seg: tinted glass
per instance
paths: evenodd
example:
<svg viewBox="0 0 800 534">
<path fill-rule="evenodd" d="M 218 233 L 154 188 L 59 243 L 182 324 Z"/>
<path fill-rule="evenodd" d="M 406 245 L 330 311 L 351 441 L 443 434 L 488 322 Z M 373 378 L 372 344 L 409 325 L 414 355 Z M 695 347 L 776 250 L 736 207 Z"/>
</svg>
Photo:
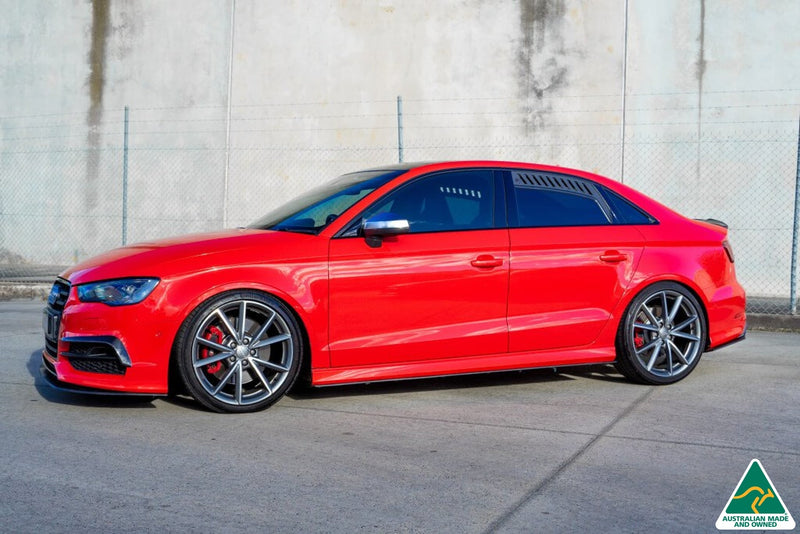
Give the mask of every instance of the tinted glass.
<svg viewBox="0 0 800 534">
<path fill-rule="evenodd" d="M 606 188 L 602 188 L 602 192 L 604 196 L 614 212 L 617 218 L 621 224 L 653 224 L 655 220 L 626 199 Z"/>
<path fill-rule="evenodd" d="M 266 229 L 317 234 L 344 211 L 373 191 L 405 171 L 393 170 L 391 171 L 367 171 L 344 175 L 318 188 L 312 190 L 269 213 L 247 227 L 249 228 Z"/>
<path fill-rule="evenodd" d="M 583 195 L 556 190 L 552 190 L 528 187 L 514 187 L 519 227 L 577 226 L 602 225 L 610 223 L 604 211 L 595 198 Z"/>
<path fill-rule="evenodd" d="M 400 219 L 408 220 L 411 233 L 464 230 L 487 229 L 494 227 L 494 187 L 493 170 L 471 170 L 447 172 L 421 178 L 412 182 L 389 194 L 367 210 L 362 217 L 365 219 L 377 214 L 389 212 L 394 214 Z"/>
</svg>

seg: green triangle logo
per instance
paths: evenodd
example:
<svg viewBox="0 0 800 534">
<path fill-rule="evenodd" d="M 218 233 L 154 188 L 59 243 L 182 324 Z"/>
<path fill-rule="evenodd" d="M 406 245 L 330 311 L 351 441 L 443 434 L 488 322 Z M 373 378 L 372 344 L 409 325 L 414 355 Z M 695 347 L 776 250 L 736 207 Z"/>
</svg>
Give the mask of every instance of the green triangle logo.
<svg viewBox="0 0 800 534">
<path fill-rule="evenodd" d="M 725 514 L 785 514 L 785 506 L 778 500 L 771 484 L 758 460 L 753 460 L 730 500 L 725 510 Z"/>
<path fill-rule="evenodd" d="M 759 460 L 753 459 L 735 488 L 715 525 L 720 530 L 735 529 L 764 530 L 792 530 L 795 526 L 795 522 Z"/>
</svg>

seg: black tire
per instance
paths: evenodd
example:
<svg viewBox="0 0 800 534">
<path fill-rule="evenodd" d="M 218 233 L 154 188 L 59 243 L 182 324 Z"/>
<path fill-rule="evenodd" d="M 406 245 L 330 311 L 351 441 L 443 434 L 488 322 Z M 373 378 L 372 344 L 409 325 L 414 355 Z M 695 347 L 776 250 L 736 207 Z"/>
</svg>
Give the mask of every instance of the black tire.
<svg viewBox="0 0 800 534">
<path fill-rule="evenodd" d="M 188 393 L 204 406 L 212 411 L 242 413 L 263 410 L 279 400 L 293 385 L 300 369 L 303 355 L 303 341 L 297 321 L 287 305 L 271 295 L 252 291 L 234 291 L 221 294 L 201 304 L 187 317 L 177 335 L 173 356 L 181 380 Z"/>
<path fill-rule="evenodd" d="M 674 383 L 688 376 L 698 363 L 706 344 L 706 324 L 702 306 L 694 295 L 684 286 L 671 282 L 659 282 L 645 288 L 630 303 L 619 325 L 616 343 L 617 358 L 615 365 L 618 371 L 632 381 L 654 385 L 662 385 Z"/>
</svg>

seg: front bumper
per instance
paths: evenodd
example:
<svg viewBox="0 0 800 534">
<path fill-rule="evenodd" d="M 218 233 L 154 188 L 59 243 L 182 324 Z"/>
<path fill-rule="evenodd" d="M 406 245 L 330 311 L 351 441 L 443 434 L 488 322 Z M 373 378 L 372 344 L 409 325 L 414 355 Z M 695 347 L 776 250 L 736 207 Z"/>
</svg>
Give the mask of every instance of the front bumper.
<svg viewBox="0 0 800 534">
<path fill-rule="evenodd" d="M 162 395 L 168 393 L 168 374 L 172 335 L 165 334 L 165 328 L 172 328 L 172 322 L 161 314 L 154 312 L 155 302 L 145 302 L 135 305 L 113 307 L 98 303 L 83 303 L 78 300 L 75 289 L 65 280 L 57 280 L 61 296 L 50 300 L 44 314 L 45 349 L 43 353 L 43 365 L 49 383 L 59 388 L 85 393 L 90 392 L 127 394 Z"/>
<path fill-rule="evenodd" d="M 85 387 L 61 381 L 58 378 L 54 367 L 49 362 L 43 354 L 43 363 L 40 369 L 40 374 L 49 386 L 57 390 L 72 393 L 88 395 L 115 396 L 123 396 L 127 397 L 132 396 L 151 397 L 163 395 L 164 394 L 144 393 L 136 393 L 107 390 Z"/>
</svg>

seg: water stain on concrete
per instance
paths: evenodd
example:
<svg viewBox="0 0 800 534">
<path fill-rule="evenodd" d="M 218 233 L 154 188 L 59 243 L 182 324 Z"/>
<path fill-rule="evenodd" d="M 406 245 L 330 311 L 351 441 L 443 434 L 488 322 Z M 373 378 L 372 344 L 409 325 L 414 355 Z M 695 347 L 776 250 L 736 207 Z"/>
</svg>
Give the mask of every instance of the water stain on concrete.
<svg viewBox="0 0 800 534">
<path fill-rule="evenodd" d="M 91 108 L 96 108 L 102 105 L 104 77 L 104 63 L 109 25 L 109 0 L 92 0 L 92 16 L 91 41 L 89 55 L 89 62 L 90 72 L 88 82 Z"/>
<path fill-rule="evenodd" d="M 705 58 L 705 0 L 700 0 L 700 15 L 698 41 L 698 51 L 696 64 L 696 77 L 698 85 L 697 112 L 697 151 L 695 176 L 699 183 L 701 176 L 701 148 L 702 126 L 703 96 L 703 89 L 704 77 L 707 65 Z"/>
<path fill-rule="evenodd" d="M 698 48 L 698 58 L 696 62 L 696 78 L 697 78 L 700 90 L 702 91 L 703 80 L 707 64 L 705 58 L 705 0 L 700 0 L 700 26 L 698 38 L 699 47 Z"/>
<path fill-rule="evenodd" d="M 100 127 L 102 122 L 103 110 L 103 96 L 105 80 L 105 73 L 104 68 L 109 30 L 110 8 L 110 0 L 92 0 L 92 20 L 90 32 L 91 37 L 88 58 L 89 74 L 87 82 L 89 97 L 89 108 L 87 114 L 87 143 L 86 194 L 85 198 L 87 210 L 92 210 L 97 204 L 97 184 L 99 172 Z"/>
<path fill-rule="evenodd" d="M 569 71 L 563 60 L 566 53 L 563 32 L 564 18 L 566 14 L 565 0 L 523 0 L 520 4 L 520 32 L 522 36 L 517 53 L 518 78 L 524 109 L 524 123 L 527 129 L 537 129 L 543 127 L 547 118 L 547 113 L 553 107 L 546 99 L 547 95 L 567 85 Z"/>
</svg>

